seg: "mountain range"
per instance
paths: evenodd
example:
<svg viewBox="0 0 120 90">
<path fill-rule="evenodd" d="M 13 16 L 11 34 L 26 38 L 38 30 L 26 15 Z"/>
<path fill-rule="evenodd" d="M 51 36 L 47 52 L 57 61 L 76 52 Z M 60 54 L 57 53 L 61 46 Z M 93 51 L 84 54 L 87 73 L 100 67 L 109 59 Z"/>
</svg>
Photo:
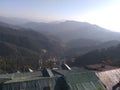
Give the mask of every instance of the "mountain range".
<svg viewBox="0 0 120 90">
<path fill-rule="evenodd" d="M 29 63 L 28 67 L 37 68 L 33 65 L 33 60 L 37 61 L 34 64 L 38 65 L 37 64 L 38 60 L 41 53 L 41 50 L 45 49 L 47 52 L 46 56 L 50 56 L 65 57 L 68 59 L 67 57 L 69 57 L 69 58 L 81 56 L 92 51 L 97 50 L 106 49 L 112 47 L 112 46 L 117 47 L 117 46 L 120 42 L 119 40 L 120 36 L 120 33 L 114 32 L 98 26 L 84 22 L 71 21 L 57 22 L 51 22 L 47 23 L 43 22 L 32 22 L 28 20 L 16 19 L 11 18 L 7 18 L 3 17 L 5 18 L 0 19 L 0 46 L 1 50 L 0 54 L 1 58 L 5 59 L 7 56 L 7 58 L 9 61 L 13 58 L 19 62 L 22 56 L 22 64 L 24 60 L 25 61 L 23 65 L 24 65 L 25 67 L 29 57 Z M 11 20 L 14 20 L 14 22 L 11 22 Z M 14 65 L 12 66 L 17 67 L 16 65 L 14 66 Z M 19 68 L 21 68 L 20 65 Z"/>
<path fill-rule="evenodd" d="M 69 21 L 57 22 L 51 22 L 47 23 L 43 22 L 32 22 L 29 20 L 16 18 L 0 17 L 0 21 L 5 22 L 5 23 L 1 25 L 5 25 L 7 27 L 9 26 L 11 28 L 18 29 L 31 30 L 36 31 L 44 35 L 49 38 L 52 37 L 50 38 L 54 41 L 60 42 L 59 43 L 64 47 L 65 55 L 69 56 L 68 55 L 74 56 L 75 54 L 80 55 L 78 54 L 83 54 L 94 49 L 103 48 L 117 45 L 119 43 L 120 33 L 116 32 L 113 32 L 109 30 L 103 28 L 96 25 L 90 24 L 86 22 Z M 11 20 L 15 20 L 13 21 L 17 23 L 16 24 L 11 22 Z M 18 23 L 19 20 L 19 25 Z M 8 24 L 5 24 L 6 23 Z"/>
<path fill-rule="evenodd" d="M 53 22 L 49 23 L 36 23 L 32 22 L 26 23 L 22 25 L 21 26 L 25 28 L 30 28 L 36 30 L 40 32 L 44 32 L 55 36 L 59 38 L 65 42 L 68 42 L 72 40 L 79 39 L 90 39 L 100 41 L 118 40 L 119 40 L 120 36 L 120 33 L 114 32 L 111 31 L 100 27 L 96 25 L 90 24 L 85 22 L 69 21 L 63 21 L 65 22 L 51 23 Z"/>
</svg>

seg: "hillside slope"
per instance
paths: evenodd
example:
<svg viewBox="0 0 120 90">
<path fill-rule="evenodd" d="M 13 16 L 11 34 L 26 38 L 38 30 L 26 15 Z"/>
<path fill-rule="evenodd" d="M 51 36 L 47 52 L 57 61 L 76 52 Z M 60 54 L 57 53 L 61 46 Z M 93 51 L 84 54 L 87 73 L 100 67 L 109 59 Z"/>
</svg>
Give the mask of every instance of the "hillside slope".
<svg viewBox="0 0 120 90">
<path fill-rule="evenodd" d="M 4 42 L 0 42 L 0 71 L 2 71 L 2 73 L 8 72 L 6 73 L 16 72 L 18 70 L 24 71 L 25 68 L 28 68 L 37 69 L 38 67 L 39 53 L 34 52 L 26 48 L 21 47 L 8 43 Z"/>
<path fill-rule="evenodd" d="M 52 37 L 48 37 L 38 32 L 31 30 L 27 30 L 22 28 L 22 30 L 18 28 L 19 29 L 15 29 L 8 27 L 0 25 L 0 41 L 11 43 L 16 45 L 22 47 L 30 49 L 34 51 L 40 52 L 42 50 L 40 49 L 45 49 L 49 52 L 53 53 L 55 52 L 56 54 L 56 49 L 61 49 L 60 43 L 56 40 L 51 38 Z"/>
<path fill-rule="evenodd" d="M 40 52 L 43 50 L 43 49 L 47 51 L 45 54 L 46 54 L 46 58 L 52 56 L 60 56 L 62 53 L 62 47 L 60 43 L 56 40 L 51 38 L 51 37 L 46 36 L 38 32 L 32 30 L 28 30 L 21 28 L 17 28 L 17 29 L 7 26 L 7 24 L 4 25 L 3 23 L 1 24 L 0 25 L 0 70 L 4 72 L 14 72 L 18 70 L 24 71 L 24 68 L 31 68 L 36 70 L 38 67 L 38 60 L 40 59 L 40 55 L 44 54 Z"/>
<path fill-rule="evenodd" d="M 83 55 L 78 57 L 75 61 L 74 64 L 77 66 L 83 66 L 87 65 L 92 64 L 100 63 L 104 61 L 109 62 L 111 64 L 116 64 L 120 65 L 120 54 L 119 56 L 120 50 L 120 45 L 116 45 L 118 46 L 111 47 L 106 49 L 96 50 L 89 52 Z"/>
<path fill-rule="evenodd" d="M 120 41 L 114 40 L 103 42 L 93 40 L 89 39 L 76 39 L 78 40 L 73 40 L 69 42 L 65 45 L 67 45 L 66 51 L 66 55 L 72 57 L 74 57 L 79 56 L 94 50 L 106 49 L 113 46 L 118 46 L 116 45 L 120 44 Z"/>
</svg>

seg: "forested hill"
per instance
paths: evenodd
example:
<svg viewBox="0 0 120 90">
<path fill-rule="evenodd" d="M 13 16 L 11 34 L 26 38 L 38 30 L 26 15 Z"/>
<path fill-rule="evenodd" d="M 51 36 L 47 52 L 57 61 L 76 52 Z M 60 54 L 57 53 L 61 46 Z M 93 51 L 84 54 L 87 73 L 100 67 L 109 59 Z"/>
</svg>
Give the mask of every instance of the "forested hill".
<svg viewBox="0 0 120 90">
<path fill-rule="evenodd" d="M 119 56 L 120 52 L 120 45 L 117 46 L 108 48 L 108 49 L 95 50 L 85 54 L 77 58 L 74 63 L 75 66 L 83 66 L 93 64 L 104 62 L 109 63 L 107 64 L 118 65 L 120 66 L 120 54 Z"/>
<path fill-rule="evenodd" d="M 7 23 L 5 26 L 2 22 L 2 24 L 0 24 L 0 70 L 3 71 L 10 72 L 14 72 L 19 69 L 21 70 L 26 67 L 30 67 L 34 69 L 36 69 L 38 65 L 39 56 L 40 56 L 42 48 L 43 50 L 44 48 L 47 52 L 47 55 L 60 55 L 61 53 L 62 48 L 58 42 L 50 37 L 48 37 L 42 34 L 35 31 L 23 29 L 24 28 L 15 28 L 17 29 L 8 26 L 7 28 Z"/>
<path fill-rule="evenodd" d="M 0 71 L 1 73 L 5 73 L 8 72 L 6 73 L 16 72 L 17 70 L 24 71 L 25 68 L 28 68 L 37 69 L 38 66 L 39 54 L 30 50 L 26 48 L 21 47 L 8 43 L 4 42 L 0 42 Z"/>
<path fill-rule="evenodd" d="M 56 54 L 56 48 L 57 50 L 61 47 L 59 42 L 56 40 L 48 36 L 46 36 L 38 32 L 31 30 L 29 30 L 21 28 L 20 29 L 18 28 L 16 29 L 4 26 L 0 24 L 0 41 L 5 42 L 11 43 L 12 44 L 16 44 L 14 45 L 30 49 L 34 51 L 39 52 L 42 50 L 40 49 L 45 49 L 49 52 L 53 52 L 51 53 L 55 52 Z"/>
</svg>

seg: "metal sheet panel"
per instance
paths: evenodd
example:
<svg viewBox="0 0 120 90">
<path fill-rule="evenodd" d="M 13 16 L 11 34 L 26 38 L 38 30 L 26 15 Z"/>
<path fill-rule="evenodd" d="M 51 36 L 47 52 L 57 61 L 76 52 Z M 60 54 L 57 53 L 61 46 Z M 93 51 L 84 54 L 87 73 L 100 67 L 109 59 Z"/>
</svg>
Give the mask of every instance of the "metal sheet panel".
<svg viewBox="0 0 120 90">
<path fill-rule="evenodd" d="M 70 90 L 105 90 L 104 86 L 102 84 L 99 79 L 95 74 L 94 72 L 84 72 L 80 73 L 77 73 L 66 75 L 65 74 L 65 78 L 67 82 L 70 87 Z"/>
<path fill-rule="evenodd" d="M 96 74 L 104 84 L 107 88 L 108 90 L 112 90 L 112 87 L 117 84 L 120 80 L 120 69 L 112 69 L 114 70 L 109 70 L 100 72 L 96 72 Z"/>
</svg>

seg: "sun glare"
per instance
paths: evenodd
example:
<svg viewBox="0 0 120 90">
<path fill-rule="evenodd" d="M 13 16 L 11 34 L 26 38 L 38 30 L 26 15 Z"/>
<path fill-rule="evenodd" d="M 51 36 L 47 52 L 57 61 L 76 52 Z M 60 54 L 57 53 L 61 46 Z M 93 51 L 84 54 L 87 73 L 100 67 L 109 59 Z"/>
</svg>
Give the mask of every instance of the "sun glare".
<svg viewBox="0 0 120 90">
<path fill-rule="evenodd" d="M 96 24 L 103 27 L 111 30 L 116 32 L 120 32 L 120 12 L 119 11 L 120 7 L 119 3 L 117 4 L 116 4 L 107 8 L 102 9 L 95 12 L 92 12 L 84 15 L 80 18 L 79 19 L 83 21 L 93 23 L 91 24 Z"/>
</svg>

